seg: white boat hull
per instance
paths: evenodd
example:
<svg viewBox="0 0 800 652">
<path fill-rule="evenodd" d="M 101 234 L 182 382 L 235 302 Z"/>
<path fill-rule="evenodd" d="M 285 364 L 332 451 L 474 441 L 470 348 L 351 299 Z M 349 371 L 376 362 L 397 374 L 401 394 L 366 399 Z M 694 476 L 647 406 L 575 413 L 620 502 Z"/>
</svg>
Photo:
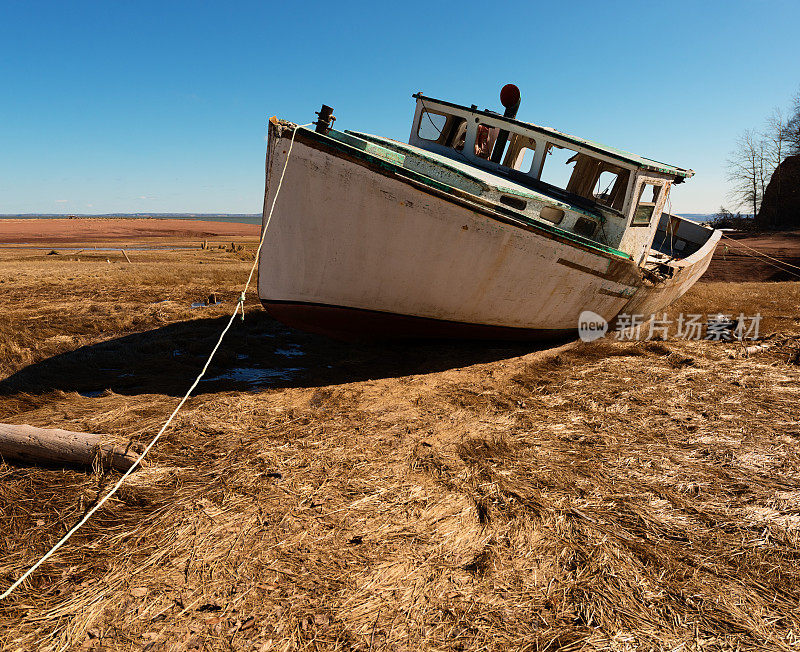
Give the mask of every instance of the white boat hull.
<svg viewBox="0 0 800 652">
<path fill-rule="evenodd" d="M 589 310 L 610 321 L 643 289 L 641 274 L 633 262 L 503 218 L 484 206 L 454 199 L 449 193 L 396 174 L 389 169 L 323 147 L 299 131 L 259 258 L 258 294 L 269 312 L 290 325 L 343 338 L 436 336 L 536 338 L 575 333 L 580 313 Z M 271 123 L 267 165 L 266 217 L 273 202 L 291 134 Z"/>
</svg>

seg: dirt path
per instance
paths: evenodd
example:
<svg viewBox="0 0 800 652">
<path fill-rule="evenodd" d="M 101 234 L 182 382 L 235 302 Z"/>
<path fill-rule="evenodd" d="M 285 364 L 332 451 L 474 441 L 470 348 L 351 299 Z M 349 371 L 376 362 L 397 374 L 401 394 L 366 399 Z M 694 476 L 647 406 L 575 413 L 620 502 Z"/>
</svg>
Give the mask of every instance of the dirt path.
<svg viewBox="0 0 800 652">
<path fill-rule="evenodd" d="M 753 249 L 788 263 L 800 267 L 800 232 L 788 232 L 771 234 L 729 234 L 721 240 L 709 267 L 700 281 L 723 281 L 732 282 L 755 281 L 796 281 L 800 279 L 791 272 L 800 276 L 800 269 L 782 271 L 775 261 L 763 259 L 754 254 Z"/>
</svg>

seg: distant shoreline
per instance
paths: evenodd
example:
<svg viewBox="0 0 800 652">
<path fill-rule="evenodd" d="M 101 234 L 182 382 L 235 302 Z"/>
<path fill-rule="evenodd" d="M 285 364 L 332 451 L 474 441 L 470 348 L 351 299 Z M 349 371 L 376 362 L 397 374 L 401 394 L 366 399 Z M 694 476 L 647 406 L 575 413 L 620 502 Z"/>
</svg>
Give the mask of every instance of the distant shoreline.
<svg viewBox="0 0 800 652">
<path fill-rule="evenodd" d="M 241 215 L 229 220 L 202 219 L 193 216 L 173 217 L 149 215 L 145 217 L 129 215 L 124 217 L 104 216 L 0 217 L 0 247 L 76 247 L 84 245 L 139 242 L 148 245 L 211 241 L 216 240 L 226 244 L 242 238 L 257 240 L 260 233 L 260 215 L 251 223 L 237 222 Z M 775 233 L 741 233 L 730 236 L 736 240 L 725 240 L 720 244 L 702 281 L 765 281 L 796 280 L 792 268 L 782 267 L 778 261 L 800 266 L 800 231 Z M 736 243 L 744 239 L 744 245 L 774 258 L 770 259 L 759 257 Z"/>
<path fill-rule="evenodd" d="M 67 214 L 45 213 L 39 214 L 28 213 L 24 214 L 0 214 L 0 221 L 11 219 L 127 219 L 174 220 L 186 220 L 260 225 L 262 220 L 262 214 L 187 213 L 114 213 L 92 214 Z M 688 213 L 676 214 L 697 223 L 703 224 L 714 218 L 716 214 Z"/>
<path fill-rule="evenodd" d="M 102 220 L 134 219 L 165 220 L 185 220 L 249 224 L 260 224 L 262 219 L 261 214 L 186 213 L 114 213 L 92 214 L 65 214 L 45 213 L 39 214 L 27 213 L 25 214 L 0 214 L 0 220 L 25 219 L 78 219 L 85 220 L 89 219 Z"/>
<path fill-rule="evenodd" d="M 195 218 L 112 217 L 108 216 L 35 218 L 29 217 L 0 219 L 0 243 L 8 245 L 79 244 L 88 243 L 161 239 L 168 238 L 175 239 L 206 240 L 214 238 L 247 237 L 258 237 L 260 230 L 260 219 L 255 223 L 215 220 L 202 220 Z"/>
</svg>

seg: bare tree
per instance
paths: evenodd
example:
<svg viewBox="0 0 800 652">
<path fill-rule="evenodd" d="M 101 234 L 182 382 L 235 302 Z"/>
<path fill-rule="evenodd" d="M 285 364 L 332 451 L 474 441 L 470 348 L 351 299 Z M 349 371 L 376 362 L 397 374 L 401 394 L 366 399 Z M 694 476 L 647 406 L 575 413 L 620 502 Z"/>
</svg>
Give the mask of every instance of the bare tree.
<svg viewBox="0 0 800 652">
<path fill-rule="evenodd" d="M 778 167 L 788 153 L 790 148 L 790 122 L 791 118 L 785 118 L 780 108 L 774 108 L 772 112 L 767 118 L 765 122 L 764 141 L 765 139 L 765 152 L 767 159 L 768 168 L 772 170 Z"/>
<path fill-rule="evenodd" d="M 762 135 L 753 130 L 747 130 L 737 140 L 735 148 L 731 153 L 727 162 L 727 177 L 732 185 L 730 196 L 737 206 L 745 206 L 752 207 L 753 215 L 757 215 L 771 171 L 768 167 L 766 141 Z"/>
<path fill-rule="evenodd" d="M 754 216 L 758 214 L 767 186 L 777 170 L 780 175 L 780 165 L 787 155 L 800 154 L 800 89 L 792 99 L 792 105 L 788 118 L 776 107 L 766 120 L 764 131 L 747 130 L 739 138 L 727 162 L 727 178 L 732 185 L 730 197 L 737 207 L 746 206 L 751 210 Z M 773 180 L 777 197 L 781 197 L 781 180 L 779 176 Z"/>
<path fill-rule="evenodd" d="M 794 155 L 800 155 L 800 90 L 798 90 L 792 100 L 792 107 L 790 110 L 790 115 L 786 123 L 786 141 L 788 145 L 788 149 L 787 154 Z"/>
<path fill-rule="evenodd" d="M 779 205 L 782 197 L 781 178 L 781 169 L 780 164 L 789 153 L 791 146 L 790 119 L 785 118 L 780 108 L 775 108 L 766 120 L 764 134 L 766 162 L 766 169 L 769 174 L 770 181 L 773 185 L 776 198 Z"/>
</svg>

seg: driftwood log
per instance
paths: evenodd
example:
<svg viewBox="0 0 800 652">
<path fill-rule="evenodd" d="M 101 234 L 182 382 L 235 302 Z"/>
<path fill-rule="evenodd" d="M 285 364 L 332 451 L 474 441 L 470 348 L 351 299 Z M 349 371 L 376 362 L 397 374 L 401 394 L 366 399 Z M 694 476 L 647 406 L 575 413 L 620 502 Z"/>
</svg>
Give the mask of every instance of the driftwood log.
<svg viewBox="0 0 800 652">
<path fill-rule="evenodd" d="M 0 458 L 10 461 L 19 461 L 27 463 L 58 463 L 74 465 L 93 466 L 99 462 L 106 469 L 110 468 L 125 471 L 131 467 L 145 446 L 137 442 L 130 442 L 107 435 L 94 434 L 57 429 L 47 429 L 24 425 L 0 424 Z"/>
</svg>

